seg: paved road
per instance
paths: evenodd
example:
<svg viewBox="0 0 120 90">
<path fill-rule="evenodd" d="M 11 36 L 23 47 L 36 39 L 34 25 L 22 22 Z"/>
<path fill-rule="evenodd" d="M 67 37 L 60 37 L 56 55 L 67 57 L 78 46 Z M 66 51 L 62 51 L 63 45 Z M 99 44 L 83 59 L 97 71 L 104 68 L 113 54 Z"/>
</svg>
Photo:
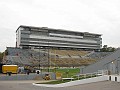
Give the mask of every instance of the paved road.
<svg viewBox="0 0 120 90">
<path fill-rule="evenodd" d="M 32 83 L 39 82 L 41 81 L 0 81 L 0 90 L 120 90 L 120 83 L 108 81 L 94 83 L 81 85 L 74 86 L 70 87 L 60 88 L 50 88 L 35 86 L 33 86 Z"/>
</svg>

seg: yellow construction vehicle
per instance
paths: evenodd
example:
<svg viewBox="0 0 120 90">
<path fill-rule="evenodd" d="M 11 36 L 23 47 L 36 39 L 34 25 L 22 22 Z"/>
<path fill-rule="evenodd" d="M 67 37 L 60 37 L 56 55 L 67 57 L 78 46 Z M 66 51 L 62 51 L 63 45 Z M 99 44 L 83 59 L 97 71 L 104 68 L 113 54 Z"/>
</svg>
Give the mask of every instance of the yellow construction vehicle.
<svg viewBox="0 0 120 90">
<path fill-rule="evenodd" d="M 2 73 L 9 73 L 7 74 L 12 73 L 18 73 L 18 66 L 16 65 L 3 65 L 2 68 Z"/>
</svg>

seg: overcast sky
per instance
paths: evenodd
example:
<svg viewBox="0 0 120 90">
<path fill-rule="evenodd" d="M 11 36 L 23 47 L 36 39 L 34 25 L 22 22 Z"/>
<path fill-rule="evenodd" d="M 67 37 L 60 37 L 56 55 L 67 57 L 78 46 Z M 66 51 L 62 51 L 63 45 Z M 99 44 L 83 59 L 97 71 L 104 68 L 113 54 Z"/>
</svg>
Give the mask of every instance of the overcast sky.
<svg viewBox="0 0 120 90">
<path fill-rule="evenodd" d="M 106 45 L 114 47 L 119 47 L 120 45 L 120 0 L 0 0 L 0 52 L 4 51 L 6 48 L 7 47 L 15 47 L 16 38 L 16 34 L 15 32 L 17 28 L 21 25 L 35 26 L 38 27 L 46 27 L 58 29 L 64 29 L 74 31 L 86 32 L 102 34 L 103 41 L 103 45 Z"/>
</svg>

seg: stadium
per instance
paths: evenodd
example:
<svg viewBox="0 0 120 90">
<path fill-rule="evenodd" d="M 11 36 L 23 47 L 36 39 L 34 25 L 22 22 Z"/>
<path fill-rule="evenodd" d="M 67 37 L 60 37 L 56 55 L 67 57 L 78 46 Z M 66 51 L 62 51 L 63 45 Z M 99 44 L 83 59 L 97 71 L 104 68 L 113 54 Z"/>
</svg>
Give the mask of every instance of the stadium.
<svg viewBox="0 0 120 90">
<path fill-rule="evenodd" d="M 102 70 L 106 69 L 110 71 L 112 74 L 120 72 L 118 68 L 116 72 L 116 66 L 119 62 L 117 61 L 119 56 L 119 55 L 114 53 L 119 53 L 120 50 L 118 49 L 114 52 L 100 52 L 100 50 L 102 46 L 102 39 L 101 34 L 97 34 L 86 32 L 78 32 L 60 29 L 54 29 L 46 27 L 37 27 L 20 25 L 16 31 L 16 47 L 7 47 L 6 53 L 4 57 L 4 61 L 2 61 L 6 64 L 14 64 L 19 66 L 20 67 L 24 67 L 32 70 L 35 68 L 43 69 L 44 68 L 77 68 L 75 67 L 82 69 L 80 70 L 81 72 L 79 73 L 91 73 L 99 71 L 97 70 Z M 115 65 L 111 67 L 111 62 L 113 62 L 113 61 L 118 63 L 114 63 Z M 83 67 L 85 68 L 80 68 Z"/>
<path fill-rule="evenodd" d="M 83 57 L 92 51 L 99 51 L 101 47 L 102 41 L 101 34 L 96 34 L 85 32 L 77 32 L 59 29 L 55 29 L 44 27 L 40 27 L 24 26 L 22 25 L 21 27 L 20 25 L 16 31 L 16 47 L 14 48 L 7 47 L 9 48 L 7 48 L 9 60 L 7 60 L 10 64 L 10 62 L 12 63 L 10 59 L 20 64 L 21 63 L 28 65 L 30 65 L 30 63 L 35 66 L 40 63 L 41 66 L 48 66 L 48 64 L 59 66 L 72 67 L 82 65 L 87 65 L 90 63 L 95 61 L 94 59 L 86 58 L 83 59 L 82 57 Z M 89 61 L 88 63 L 86 62 Z M 74 65 L 73 63 L 74 61 Z M 76 62 L 77 61 L 79 62 Z"/>
<path fill-rule="evenodd" d="M 86 32 L 78 32 L 70 31 L 59 29 L 55 29 L 44 27 L 38 27 L 24 26 L 20 26 L 16 31 L 16 47 L 21 48 L 27 48 L 44 47 L 59 48 L 63 49 L 61 48 L 80 49 L 84 49 L 95 50 L 99 50 L 101 47 L 102 42 L 101 35 L 99 34 L 94 34 Z"/>
</svg>

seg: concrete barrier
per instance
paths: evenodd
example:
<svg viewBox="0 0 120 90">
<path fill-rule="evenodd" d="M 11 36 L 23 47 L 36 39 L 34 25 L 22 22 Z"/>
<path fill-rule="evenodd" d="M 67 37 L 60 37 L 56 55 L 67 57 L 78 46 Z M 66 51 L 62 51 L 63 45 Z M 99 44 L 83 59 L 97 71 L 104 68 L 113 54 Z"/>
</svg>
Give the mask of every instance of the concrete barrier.
<svg viewBox="0 0 120 90">
<path fill-rule="evenodd" d="M 109 75 L 109 79 L 107 80 L 113 81 L 120 82 L 120 75 Z"/>
<path fill-rule="evenodd" d="M 5 75 L 0 75 L 0 80 L 38 80 L 36 79 L 40 80 L 43 80 L 43 76 L 44 77 L 46 73 L 37 74 L 35 73 L 30 73 L 29 75 L 25 74 L 12 74 L 11 76 Z M 49 73 L 51 77 L 51 80 L 55 80 L 56 78 L 55 73 Z"/>
</svg>

